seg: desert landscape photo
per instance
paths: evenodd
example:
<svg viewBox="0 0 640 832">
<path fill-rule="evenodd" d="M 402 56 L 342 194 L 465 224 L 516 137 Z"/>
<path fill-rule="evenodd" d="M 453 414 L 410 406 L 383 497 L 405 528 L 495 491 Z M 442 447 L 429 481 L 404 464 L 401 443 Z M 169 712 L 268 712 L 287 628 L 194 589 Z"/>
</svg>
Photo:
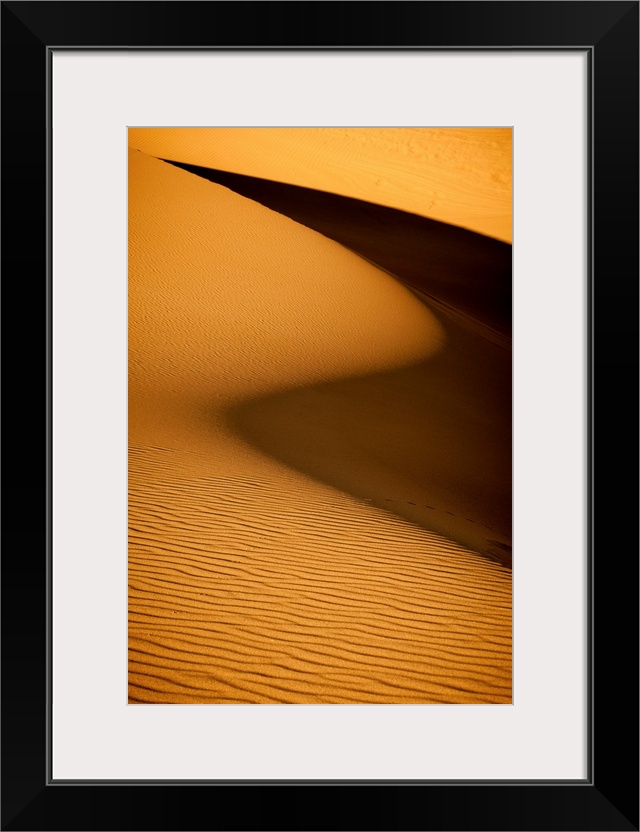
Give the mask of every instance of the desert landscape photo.
<svg viewBox="0 0 640 832">
<path fill-rule="evenodd" d="M 128 702 L 134 704 L 505 704 L 512 703 L 512 130 L 508 128 L 380 128 L 376 127 L 196 128 L 131 127 L 128 132 L 128 586 Z"/>
</svg>

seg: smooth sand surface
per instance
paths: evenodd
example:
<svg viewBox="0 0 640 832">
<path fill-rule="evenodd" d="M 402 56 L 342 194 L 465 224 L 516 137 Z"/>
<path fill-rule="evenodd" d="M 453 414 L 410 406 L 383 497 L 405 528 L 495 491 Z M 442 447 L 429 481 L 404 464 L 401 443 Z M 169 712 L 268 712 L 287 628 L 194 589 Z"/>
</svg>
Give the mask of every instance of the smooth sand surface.
<svg viewBox="0 0 640 832">
<path fill-rule="evenodd" d="M 129 130 L 129 144 L 153 156 L 324 191 L 391 207 L 465 228 L 510 243 L 512 239 L 512 128 L 360 128 L 134 128 Z"/>
<path fill-rule="evenodd" d="M 509 244 L 454 226 L 392 208 L 307 188 L 195 166 L 172 162 L 179 167 L 230 189 L 288 217 L 340 243 L 429 297 L 467 314 L 495 331 L 511 338 L 512 308 L 512 248 Z"/>
<path fill-rule="evenodd" d="M 422 301 L 395 278 L 337 243 L 253 201 L 136 150 L 129 151 L 129 587 L 129 702 L 290 703 L 503 703 L 511 701 L 511 573 L 505 566 L 510 547 L 510 385 L 510 351 L 468 315 Z"/>
</svg>

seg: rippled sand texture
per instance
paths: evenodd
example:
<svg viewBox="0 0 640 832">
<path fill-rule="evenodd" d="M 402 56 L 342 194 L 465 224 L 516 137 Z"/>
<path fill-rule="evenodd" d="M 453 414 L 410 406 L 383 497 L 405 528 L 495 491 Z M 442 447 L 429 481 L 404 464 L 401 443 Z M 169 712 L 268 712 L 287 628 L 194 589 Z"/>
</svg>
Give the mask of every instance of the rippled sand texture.
<svg viewBox="0 0 640 832">
<path fill-rule="evenodd" d="M 492 380 L 510 370 L 510 352 L 454 312 L 429 306 L 390 275 L 330 239 L 236 193 L 133 149 L 129 157 L 129 702 L 156 703 L 503 703 L 511 701 L 511 573 L 505 564 L 510 545 L 509 475 L 494 425 L 511 424 Z"/>
</svg>

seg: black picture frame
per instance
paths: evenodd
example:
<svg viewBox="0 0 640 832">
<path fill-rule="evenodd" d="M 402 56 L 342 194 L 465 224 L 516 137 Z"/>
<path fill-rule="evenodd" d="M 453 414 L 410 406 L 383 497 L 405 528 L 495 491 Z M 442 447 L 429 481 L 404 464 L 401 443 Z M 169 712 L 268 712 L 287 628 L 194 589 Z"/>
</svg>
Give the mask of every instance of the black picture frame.
<svg viewBox="0 0 640 832">
<path fill-rule="evenodd" d="M 5 463 L 2 583 L 2 830 L 324 829 L 525 830 L 639 830 L 638 822 L 638 207 L 638 2 L 480 2 L 2 2 L 2 159 L 3 287 L 5 318 L 4 384 L 11 391 L 4 412 Z M 51 466 L 50 216 L 49 207 L 50 92 L 48 68 L 53 47 L 97 49 L 132 48 L 471 49 L 582 49 L 590 61 L 589 210 L 591 229 L 589 273 L 589 542 L 589 773 L 585 782 L 402 782 L 168 783 L 162 782 L 61 783 L 49 780 L 50 638 L 49 605 Z"/>
</svg>

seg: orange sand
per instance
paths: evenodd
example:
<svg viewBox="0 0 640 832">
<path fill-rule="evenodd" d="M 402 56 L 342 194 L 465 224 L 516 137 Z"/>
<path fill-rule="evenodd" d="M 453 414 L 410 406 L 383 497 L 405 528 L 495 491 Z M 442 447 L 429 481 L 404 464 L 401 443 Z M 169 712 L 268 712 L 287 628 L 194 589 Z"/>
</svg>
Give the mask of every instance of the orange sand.
<svg viewBox="0 0 640 832">
<path fill-rule="evenodd" d="M 427 305 L 388 274 L 329 239 L 251 201 L 133 149 L 129 158 L 129 468 L 130 702 L 301 702 L 472 703 L 511 702 L 511 573 L 502 565 L 510 548 L 510 414 L 504 399 L 504 377 L 510 377 L 510 351 L 467 317 Z"/>
<path fill-rule="evenodd" d="M 512 239 L 512 128 L 417 128 L 411 129 L 329 128 L 135 128 L 129 130 L 129 145 L 153 156 L 316 189 L 392 207 L 455 225 L 508 242 Z"/>
</svg>

